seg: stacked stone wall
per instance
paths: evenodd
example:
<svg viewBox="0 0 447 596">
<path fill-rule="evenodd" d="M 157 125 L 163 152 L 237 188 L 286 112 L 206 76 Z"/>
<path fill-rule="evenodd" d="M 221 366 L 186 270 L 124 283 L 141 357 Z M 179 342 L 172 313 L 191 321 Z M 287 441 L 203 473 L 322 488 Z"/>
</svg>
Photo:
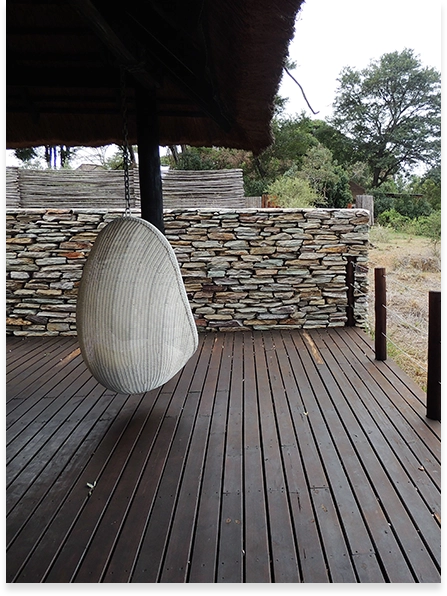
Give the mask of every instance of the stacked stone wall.
<svg viewBox="0 0 447 596">
<path fill-rule="evenodd" d="M 353 209 L 253 209 L 239 210 L 189 209 L 164 211 L 166 235 L 175 250 L 198 329 L 207 330 L 332 327 L 345 325 L 347 317 L 347 295 L 346 276 L 347 256 L 353 257 L 355 262 L 355 299 L 354 316 L 357 325 L 365 323 L 367 309 L 368 211 Z M 77 209 L 16 209 L 7 211 L 7 333 L 18 335 L 76 335 L 76 297 L 84 263 L 99 230 L 120 213 L 116 211 Z"/>
</svg>

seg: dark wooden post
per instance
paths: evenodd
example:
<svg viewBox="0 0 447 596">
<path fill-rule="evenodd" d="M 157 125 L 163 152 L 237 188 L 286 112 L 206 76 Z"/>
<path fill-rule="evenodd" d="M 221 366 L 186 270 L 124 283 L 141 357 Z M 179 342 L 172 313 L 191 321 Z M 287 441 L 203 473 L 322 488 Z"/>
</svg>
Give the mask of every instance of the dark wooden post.
<svg viewBox="0 0 447 596">
<path fill-rule="evenodd" d="M 354 297 L 354 286 L 355 278 L 354 274 L 355 268 L 355 257 L 349 255 L 347 258 L 346 274 L 347 296 L 347 319 L 346 326 L 355 326 L 354 309 L 355 302 Z"/>
<path fill-rule="evenodd" d="M 426 414 L 428 418 L 441 421 L 441 292 L 429 291 L 429 312 L 428 335 L 428 361 L 427 384 L 427 410 Z"/>
<path fill-rule="evenodd" d="M 383 361 L 387 359 L 386 326 L 386 272 L 385 268 L 375 268 L 374 272 L 375 276 L 375 359 Z"/>
<path fill-rule="evenodd" d="M 137 135 L 139 166 L 139 172 L 141 207 L 141 218 L 153 224 L 164 234 L 162 184 L 161 179 L 159 149 L 158 121 L 156 95 L 155 91 L 151 92 L 139 85 L 136 88 L 137 124 Z"/>
</svg>

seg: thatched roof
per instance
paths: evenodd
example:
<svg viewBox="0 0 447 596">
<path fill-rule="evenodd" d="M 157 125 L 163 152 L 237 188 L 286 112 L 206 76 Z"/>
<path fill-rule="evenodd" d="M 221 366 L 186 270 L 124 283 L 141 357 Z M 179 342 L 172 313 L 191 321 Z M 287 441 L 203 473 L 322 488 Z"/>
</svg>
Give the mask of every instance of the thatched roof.
<svg viewBox="0 0 447 596">
<path fill-rule="evenodd" d="M 130 0 L 114 3 L 109 0 L 7 1 L 7 147 L 12 148 L 52 144 L 95 146 L 111 143 L 122 143 L 122 119 L 120 103 L 120 64 L 126 64 L 127 80 L 129 140 L 136 143 L 134 82 L 156 91 L 160 145 L 183 144 L 240 148 L 259 152 L 271 143 L 270 123 L 274 96 L 278 89 L 289 43 L 293 35 L 296 14 L 303 0 Z"/>
</svg>

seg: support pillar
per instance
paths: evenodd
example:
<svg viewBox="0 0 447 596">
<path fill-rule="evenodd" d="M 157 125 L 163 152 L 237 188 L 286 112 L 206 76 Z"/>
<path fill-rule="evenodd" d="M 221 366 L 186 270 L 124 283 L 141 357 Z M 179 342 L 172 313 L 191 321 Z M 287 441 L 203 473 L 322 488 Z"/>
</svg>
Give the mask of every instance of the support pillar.
<svg viewBox="0 0 447 596">
<path fill-rule="evenodd" d="M 164 234 L 162 185 L 160 167 L 158 121 L 156 95 L 155 90 L 151 92 L 139 85 L 136 88 L 137 128 L 137 135 L 139 166 L 139 174 L 141 205 L 141 218 L 153 224 Z"/>
</svg>

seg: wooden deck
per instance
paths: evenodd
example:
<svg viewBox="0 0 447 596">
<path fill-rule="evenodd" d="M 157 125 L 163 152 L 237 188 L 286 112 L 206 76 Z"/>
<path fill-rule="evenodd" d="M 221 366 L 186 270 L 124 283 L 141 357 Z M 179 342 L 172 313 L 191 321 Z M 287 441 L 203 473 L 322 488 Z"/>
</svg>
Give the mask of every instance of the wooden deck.
<svg viewBox="0 0 447 596">
<path fill-rule="evenodd" d="M 330 330 L 221 333 L 202 335 L 197 353 L 171 382 L 147 394 L 127 396 L 106 391 L 87 373 L 74 338 L 7 338 L 7 582 L 440 582 L 440 424 L 425 418 L 424 394 L 391 362 L 375 362 L 368 337 L 356 328 Z"/>
</svg>

